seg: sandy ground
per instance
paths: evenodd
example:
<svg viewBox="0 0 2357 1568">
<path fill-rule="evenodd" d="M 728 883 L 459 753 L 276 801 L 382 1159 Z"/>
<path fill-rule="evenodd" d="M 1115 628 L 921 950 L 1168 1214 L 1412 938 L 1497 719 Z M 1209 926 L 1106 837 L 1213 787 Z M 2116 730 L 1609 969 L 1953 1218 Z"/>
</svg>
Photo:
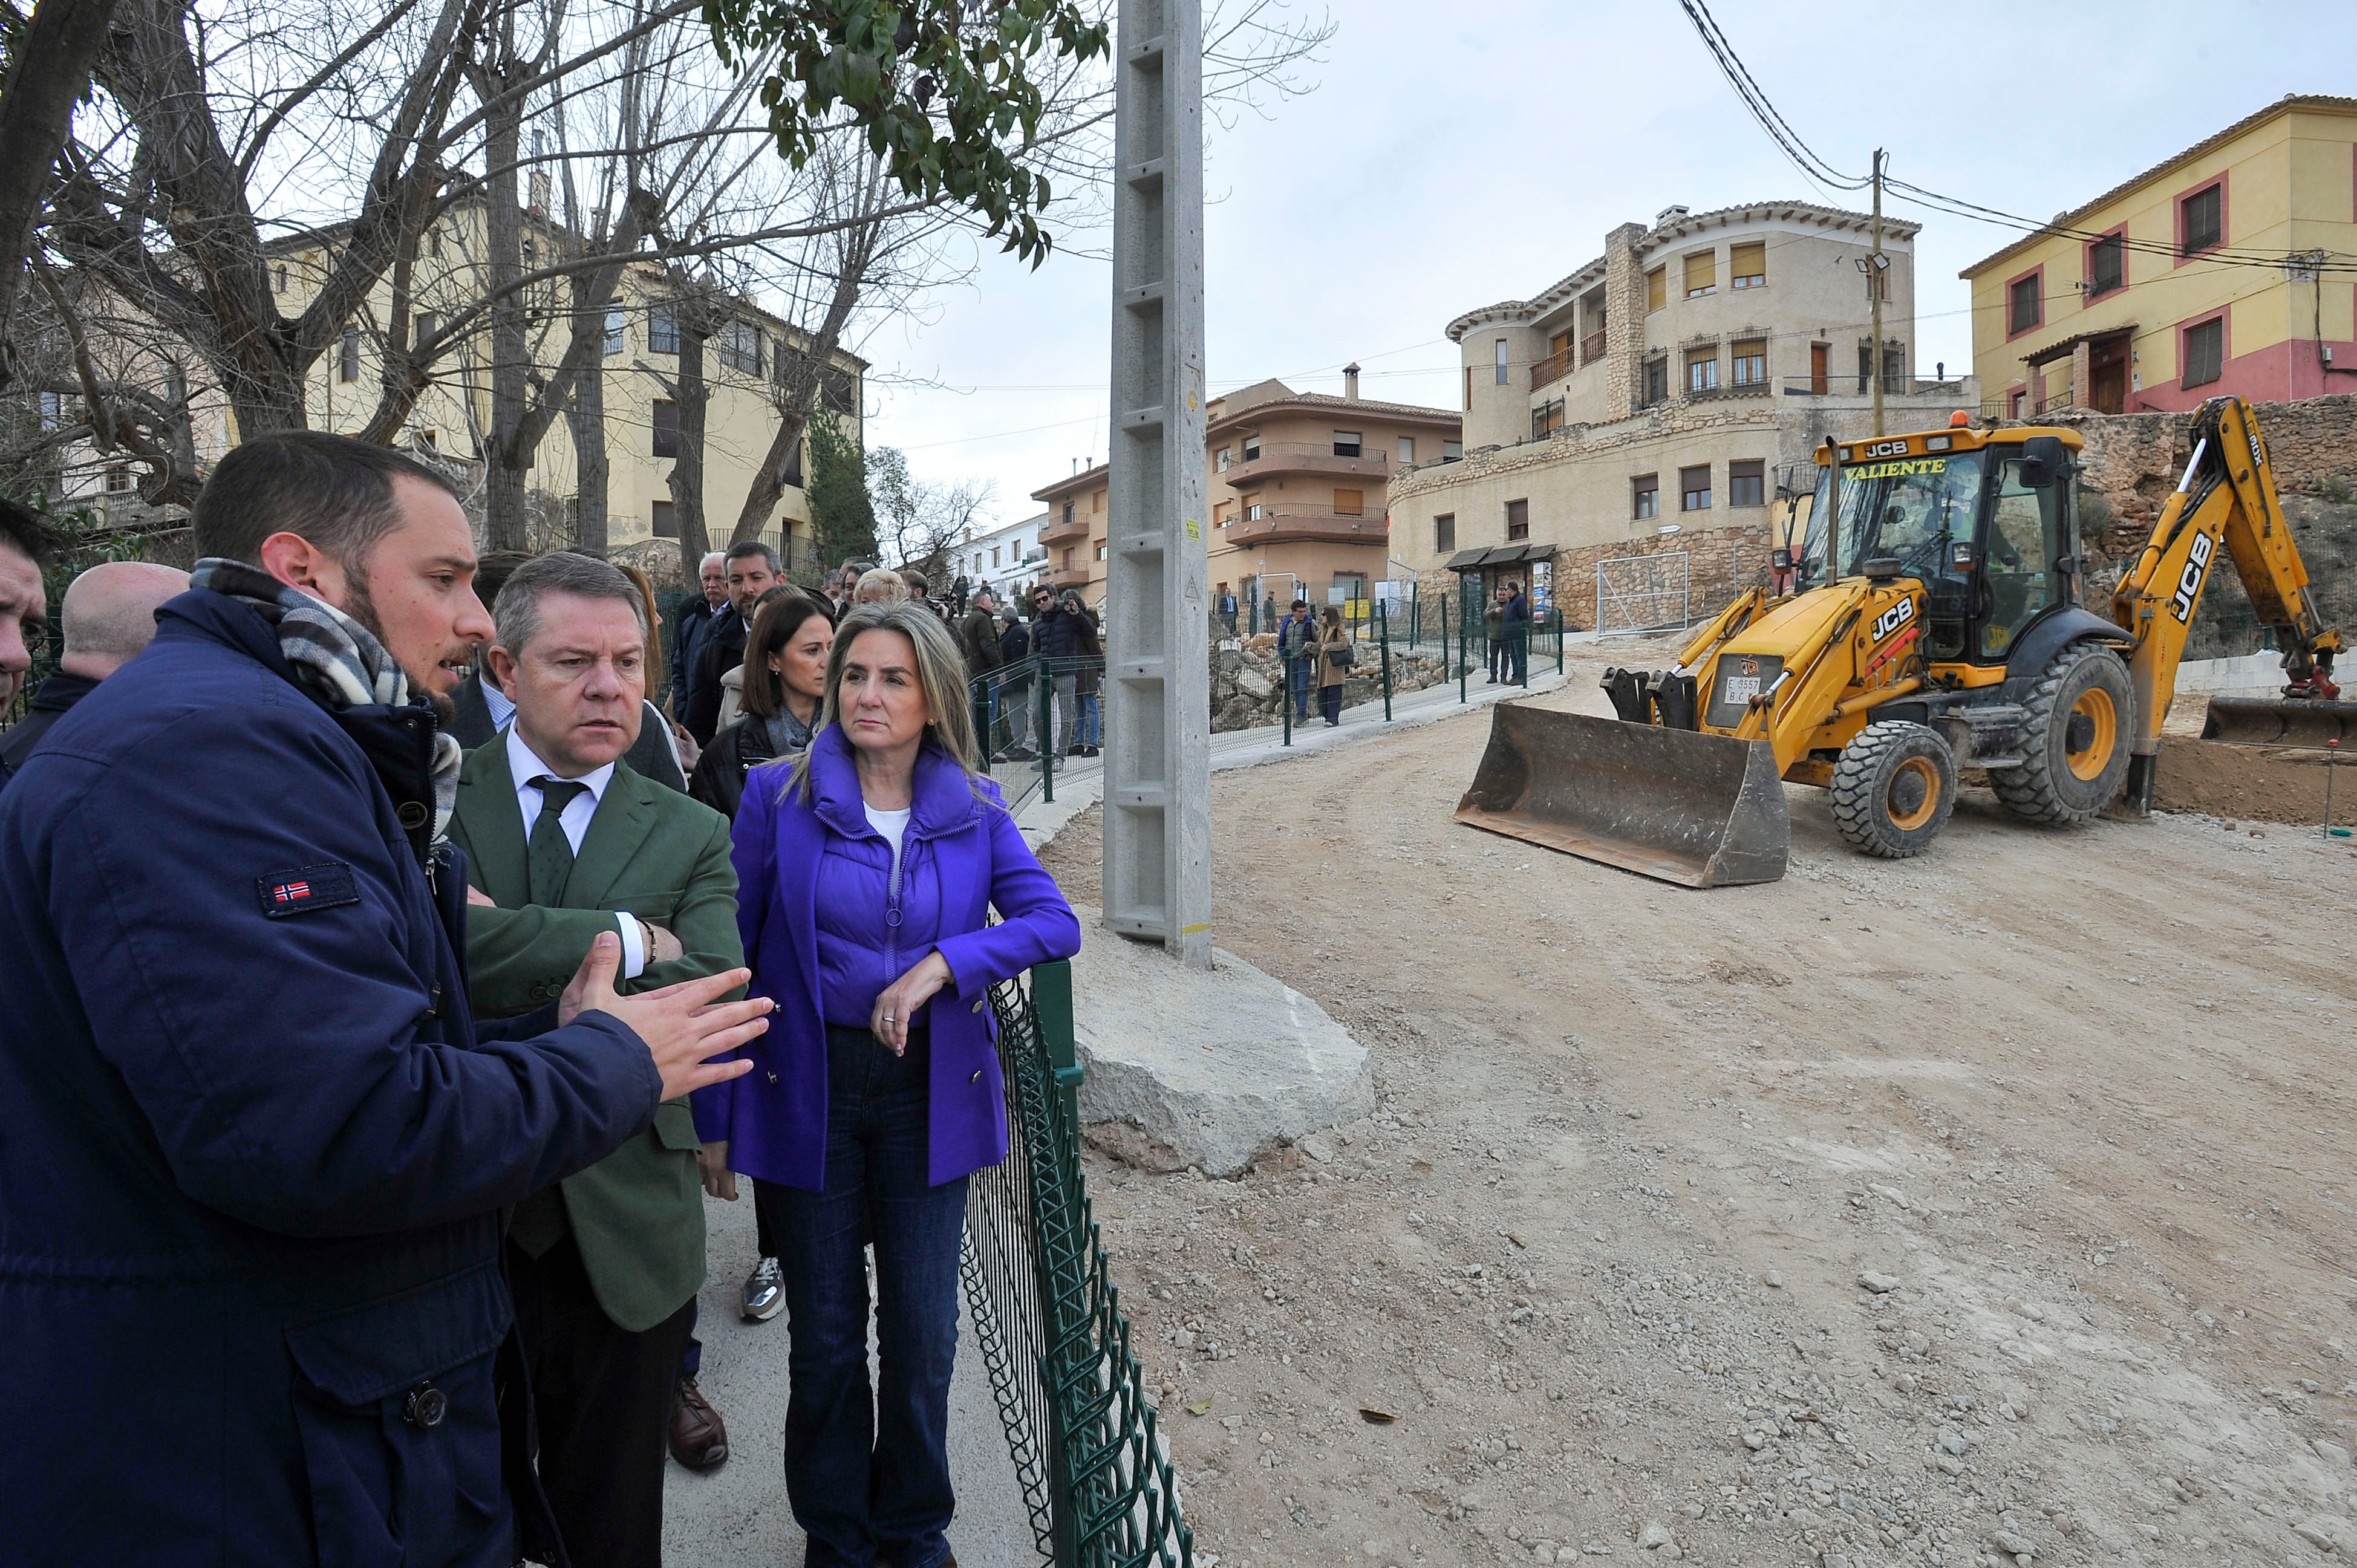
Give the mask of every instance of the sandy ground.
<svg viewBox="0 0 2357 1568">
<path fill-rule="evenodd" d="M 1453 824 L 1490 721 L 1478 714 L 1325 755 L 1215 777 L 1219 941 L 1319 1000 L 1373 1053 L 1381 1111 L 1229 1182 L 1146 1175 L 1094 1156 L 1090 1176 L 1141 1355 L 1157 1379 L 1202 1561 L 1224 1568 L 1652 1558 L 1864 1568 L 1869 1563 L 2287 1563 L 2356 1550 L 2357 1283 L 2350 1146 L 2357 851 L 2296 830 L 2179 815 L 2063 831 L 2026 828 L 1975 790 L 1931 854 L 1875 863 L 1839 843 L 1819 793 L 1794 788 L 1792 871 L 1777 885 L 1694 893 Z M 1060 834 L 1047 857 L 1078 906 L 1099 896 L 1095 812 Z M 1663 653 L 1620 643 L 1583 659 L 1662 664 Z M 1602 712 L 1589 680 L 1545 701 Z"/>
</svg>

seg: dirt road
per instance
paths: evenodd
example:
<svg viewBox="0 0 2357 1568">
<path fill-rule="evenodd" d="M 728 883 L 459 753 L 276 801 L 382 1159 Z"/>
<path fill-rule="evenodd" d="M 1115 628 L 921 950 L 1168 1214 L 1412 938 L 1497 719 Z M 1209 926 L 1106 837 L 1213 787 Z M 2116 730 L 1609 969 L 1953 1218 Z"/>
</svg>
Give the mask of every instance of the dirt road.
<svg viewBox="0 0 2357 1568">
<path fill-rule="evenodd" d="M 1182 1471 L 1204 1561 L 1223 1568 L 1652 1559 L 1785 1563 L 2276 1563 L 2357 1551 L 2357 1323 L 2351 1155 L 2357 853 L 2274 825 L 2258 836 L 2192 816 L 2039 832 L 1971 794 L 1930 856 L 1895 865 L 1856 856 L 1835 838 L 1821 794 L 1793 789 L 1793 868 L 1779 885 L 1698 893 L 1665 886 L 1451 823 L 1490 722 L 1476 714 L 1319 757 L 1214 778 L 1218 863 L 1270 869 L 1218 885 L 1220 943 L 1317 998 L 1373 1052 L 1381 1112 L 1231 1183 L 1092 1164 L 1098 1208 Z M 1098 897 L 1093 812 L 1048 852 L 1077 905 Z M 1588 680 L 1552 700 L 1600 712 Z"/>
</svg>

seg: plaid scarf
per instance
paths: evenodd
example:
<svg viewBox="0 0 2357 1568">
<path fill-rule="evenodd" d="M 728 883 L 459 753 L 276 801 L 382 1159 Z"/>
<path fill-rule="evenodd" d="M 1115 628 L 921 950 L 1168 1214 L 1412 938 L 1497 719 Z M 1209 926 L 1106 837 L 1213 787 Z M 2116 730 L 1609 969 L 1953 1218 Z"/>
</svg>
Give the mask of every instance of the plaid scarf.
<svg viewBox="0 0 2357 1568">
<path fill-rule="evenodd" d="M 276 625 L 281 652 L 294 671 L 296 683 L 330 711 L 374 704 L 398 708 L 412 705 L 408 676 L 373 634 L 350 615 L 250 565 L 226 558 L 208 557 L 196 564 L 190 585 L 218 592 L 253 607 Z M 442 841 L 454 809 L 463 751 L 454 736 L 437 730 L 431 769 L 435 803 L 434 840 Z"/>
</svg>

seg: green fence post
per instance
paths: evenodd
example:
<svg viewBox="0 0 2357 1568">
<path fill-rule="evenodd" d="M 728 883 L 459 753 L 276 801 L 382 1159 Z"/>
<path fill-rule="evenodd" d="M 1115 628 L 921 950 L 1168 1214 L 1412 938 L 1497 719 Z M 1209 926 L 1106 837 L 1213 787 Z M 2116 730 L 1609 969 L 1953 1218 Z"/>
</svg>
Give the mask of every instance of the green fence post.
<svg viewBox="0 0 2357 1568">
<path fill-rule="evenodd" d="M 1042 775 L 1042 798 L 1044 802 L 1053 803 L 1053 776 L 1060 760 L 1055 745 L 1052 671 L 1049 660 L 1041 656 L 1039 660 L 1038 690 L 1038 725 L 1039 739 L 1039 747 Z"/>
<path fill-rule="evenodd" d="M 1077 1061 L 1075 1022 L 1071 966 L 1068 960 L 1037 964 L 1032 971 L 1032 995 L 1054 1079 L 1071 1127 L 1079 1128 L 1076 1091 L 1083 1077 L 1083 1069 Z"/>
<path fill-rule="evenodd" d="M 1386 605 L 1379 599 L 1375 607 L 1381 664 L 1384 717 L 1384 723 L 1392 722 L 1393 679 L 1388 634 L 1388 618 Z"/>
<path fill-rule="evenodd" d="M 1553 610 L 1556 652 L 1557 673 L 1560 677 L 1565 671 L 1565 625 L 1561 608 L 1557 607 Z"/>
<path fill-rule="evenodd" d="M 1458 675 L 1460 689 L 1460 704 L 1469 702 L 1468 686 L 1468 667 L 1467 628 L 1469 618 L 1460 613 L 1458 633 Z M 1446 618 L 1446 611 L 1444 607 L 1444 623 Z M 1444 624 L 1444 642 L 1446 629 Z"/>
</svg>

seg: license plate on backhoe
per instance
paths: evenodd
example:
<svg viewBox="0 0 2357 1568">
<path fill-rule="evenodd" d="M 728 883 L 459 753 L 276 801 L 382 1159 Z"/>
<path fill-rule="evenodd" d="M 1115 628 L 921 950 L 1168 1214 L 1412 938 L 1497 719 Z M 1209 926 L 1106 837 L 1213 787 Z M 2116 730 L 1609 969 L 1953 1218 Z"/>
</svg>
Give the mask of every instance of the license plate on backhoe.
<svg viewBox="0 0 2357 1568">
<path fill-rule="evenodd" d="M 1761 687 L 1761 677 L 1729 675 L 1724 680 L 1722 700 L 1730 703 L 1747 703 L 1760 693 Z"/>
</svg>

